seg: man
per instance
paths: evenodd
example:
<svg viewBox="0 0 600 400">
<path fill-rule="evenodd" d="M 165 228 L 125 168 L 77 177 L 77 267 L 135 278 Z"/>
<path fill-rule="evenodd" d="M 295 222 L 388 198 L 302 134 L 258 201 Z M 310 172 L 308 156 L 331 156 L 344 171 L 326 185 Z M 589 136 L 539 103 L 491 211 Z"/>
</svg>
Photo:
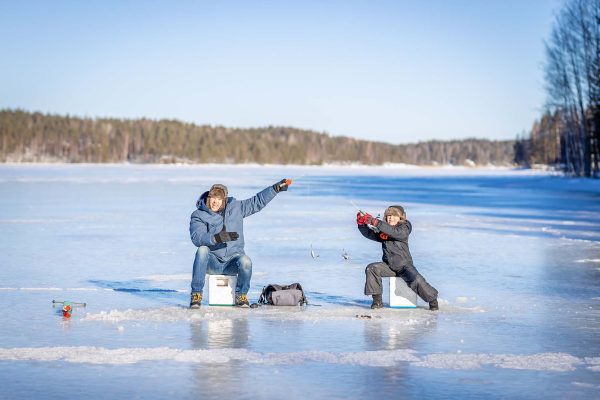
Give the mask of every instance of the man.
<svg viewBox="0 0 600 400">
<path fill-rule="evenodd" d="M 412 230 L 412 225 L 406 218 L 406 214 L 403 207 L 398 205 L 394 205 L 387 208 L 384 213 L 384 221 L 361 212 L 357 213 L 357 226 L 362 235 L 367 238 L 381 243 L 383 252 L 382 262 L 371 263 L 366 268 L 365 295 L 372 295 L 373 300 L 371 309 L 383 308 L 382 295 L 382 277 L 401 277 L 414 292 L 425 301 L 429 303 L 429 309 L 434 312 L 439 308 L 437 299 L 438 291 L 427 282 L 414 266 L 408 244 L 408 237 Z"/>
<path fill-rule="evenodd" d="M 243 219 L 261 210 L 281 191 L 286 191 L 292 181 L 283 179 L 248 199 L 240 201 L 228 196 L 227 188 L 220 184 L 213 185 L 210 190 L 202 194 L 196 204 L 197 210 L 192 213 L 190 223 L 190 237 L 197 249 L 193 266 L 193 275 L 191 285 L 191 293 L 190 308 L 199 308 L 202 300 L 202 293 L 205 282 L 205 274 L 237 275 L 237 285 L 235 291 L 235 306 L 250 306 L 246 295 L 249 289 L 252 272 L 252 262 L 244 251 Z"/>
</svg>

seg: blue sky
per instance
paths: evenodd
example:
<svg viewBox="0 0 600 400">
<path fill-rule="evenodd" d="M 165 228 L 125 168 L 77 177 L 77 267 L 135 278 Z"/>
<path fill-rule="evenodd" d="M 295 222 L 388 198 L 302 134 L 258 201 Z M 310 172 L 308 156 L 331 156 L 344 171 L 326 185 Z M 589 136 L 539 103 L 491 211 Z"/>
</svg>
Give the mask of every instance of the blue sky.
<svg viewBox="0 0 600 400">
<path fill-rule="evenodd" d="M 396 143 L 467 138 L 511 139 L 529 128 L 542 111 L 545 97 L 543 80 L 544 42 L 549 36 L 555 12 L 560 8 L 561 0 L 517 0 L 311 1 L 0 1 L 0 107 L 91 117 L 177 119 L 195 123 L 236 127 L 289 126 L 354 137 Z"/>
</svg>

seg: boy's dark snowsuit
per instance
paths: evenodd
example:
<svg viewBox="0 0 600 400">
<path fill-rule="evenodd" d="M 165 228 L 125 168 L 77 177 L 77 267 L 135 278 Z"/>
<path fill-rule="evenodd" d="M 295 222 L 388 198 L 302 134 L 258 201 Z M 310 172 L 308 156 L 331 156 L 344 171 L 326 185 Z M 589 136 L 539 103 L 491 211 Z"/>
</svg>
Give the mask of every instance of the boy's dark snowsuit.
<svg viewBox="0 0 600 400">
<path fill-rule="evenodd" d="M 372 263 L 367 266 L 365 272 L 366 274 L 365 295 L 375 295 L 382 294 L 382 277 L 401 277 L 413 291 L 426 302 L 434 301 L 437 297 L 438 291 L 427 282 L 417 270 L 413 264 L 412 258 L 408 246 L 408 237 L 412 230 L 412 226 L 410 222 L 406 220 L 401 222 L 394 227 L 385 222 L 380 220 L 376 227 L 387 236 L 387 239 L 382 239 L 380 233 L 376 233 L 365 224 L 361 225 L 357 225 L 359 230 L 363 236 L 374 241 L 381 242 L 383 251 L 382 262 Z"/>
</svg>

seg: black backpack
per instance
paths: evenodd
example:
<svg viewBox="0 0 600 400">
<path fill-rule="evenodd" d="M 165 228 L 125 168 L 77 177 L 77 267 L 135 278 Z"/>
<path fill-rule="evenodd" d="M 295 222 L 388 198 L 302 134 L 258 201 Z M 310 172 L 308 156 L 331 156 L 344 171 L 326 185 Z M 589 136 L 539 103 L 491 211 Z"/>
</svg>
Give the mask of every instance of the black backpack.
<svg viewBox="0 0 600 400">
<path fill-rule="evenodd" d="M 308 303 L 303 290 L 299 283 L 293 283 L 289 285 L 284 285 L 270 284 L 264 287 L 258 301 L 259 304 L 266 304 L 280 306 L 288 306 L 307 305 Z"/>
</svg>

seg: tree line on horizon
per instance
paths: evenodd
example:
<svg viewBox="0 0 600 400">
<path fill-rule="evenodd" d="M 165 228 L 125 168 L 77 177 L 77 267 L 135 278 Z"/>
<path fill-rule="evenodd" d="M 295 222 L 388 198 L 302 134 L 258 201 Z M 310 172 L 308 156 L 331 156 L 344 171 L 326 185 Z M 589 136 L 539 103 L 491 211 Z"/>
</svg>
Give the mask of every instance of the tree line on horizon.
<svg viewBox="0 0 600 400">
<path fill-rule="evenodd" d="M 526 166 L 537 164 L 553 165 L 571 176 L 600 177 L 600 0 L 567 0 L 558 14 L 554 23 L 550 38 L 546 45 L 545 81 L 547 93 L 546 109 L 540 119 L 535 121 L 529 133 L 518 138 L 515 143 L 515 161 Z"/>
<path fill-rule="evenodd" d="M 220 126 L 198 125 L 172 120 L 85 118 L 29 112 L 22 110 L 0 110 L 0 162 L 141 163 L 241 163 L 319 165 L 329 163 L 357 163 L 369 165 L 380 165 L 386 163 L 402 163 L 420 165 L 514 165 L 514 140 L 496 141 L 481 139 L 472 139 L 445 141 L 432 141 L 401 145 L 362 140 L 288 127 L 240 128 L 229 128 Z"/>
</svg>

